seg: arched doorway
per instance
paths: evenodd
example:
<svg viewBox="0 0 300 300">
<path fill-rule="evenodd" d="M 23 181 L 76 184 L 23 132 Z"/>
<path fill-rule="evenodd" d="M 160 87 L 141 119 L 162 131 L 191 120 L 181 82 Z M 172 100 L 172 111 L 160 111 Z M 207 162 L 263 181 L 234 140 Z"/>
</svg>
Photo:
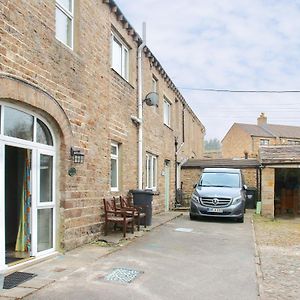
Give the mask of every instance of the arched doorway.
<svg viewBox="0 0 300 300">
<path fill-rule="evenodd" d="M 35 114 L 8 103 L 0 102 L 0 218 L 0 269 L 13 265 L 21 261 L 53 252 L 55 248 L 56 217 L 55 180 L 55 167 L 56 147 L 53 133 L 46 120 Z"/>
</svg>

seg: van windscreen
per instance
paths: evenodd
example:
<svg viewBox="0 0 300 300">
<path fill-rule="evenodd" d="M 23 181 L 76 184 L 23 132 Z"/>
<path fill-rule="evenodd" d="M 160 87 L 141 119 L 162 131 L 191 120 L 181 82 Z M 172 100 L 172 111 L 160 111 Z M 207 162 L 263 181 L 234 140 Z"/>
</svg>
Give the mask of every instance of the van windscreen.
<svg viewBox="0 0 300 300">
<path fill-rule="evenodd" d="M 201 179 L 199 183 L 200 186 L 207 187 L 220 187 L 239 188 L 240 186 L 240 178 L 239 174 L 233 173 L 221 173 L 217 172 L 219 173 L 203 173 Z"/>
</svg>

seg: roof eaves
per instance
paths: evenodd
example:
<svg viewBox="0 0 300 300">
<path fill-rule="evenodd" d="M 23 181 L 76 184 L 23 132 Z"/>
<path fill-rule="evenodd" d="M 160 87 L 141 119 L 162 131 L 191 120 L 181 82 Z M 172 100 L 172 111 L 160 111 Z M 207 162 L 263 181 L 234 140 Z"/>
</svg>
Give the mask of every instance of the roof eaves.
<svg viewBox="0 0 300 300">
<path fill-rule="evenodd" d="M 167 84 L 170 89 L 174 92 L 176 96 L 190 112 L 198 123 L 202 128 L 202 132 L 204 133 L 205 132 L 205 128 L 204 126 L 196 115 L 188 104 L 185 99 L 180 92 L 167 73 L 162 66 L 158 60 L 147 46 L 145 46 L 144 51 L 145 55 L 149 60 L 151 64 L 155 67 L 158 72 Z"/>
<path fill-rule="evenodd" d="M 122 23 L 123 26 L 127 31 L 130 36 L 132 36 L 132 38 L 139 46 L 142 42 L 142 38 L 139 35 L 131 25 L 126 18 L 114 0 L 103 0 L 103 3 L 105 3 L 110 6 L 111 11 L 115 14 L 118 21 Z"/>
<path fill-rule="evenodd" d="M 167 84 L 169 88 L 173 91 L 178 99 L 187 107 L 189 111 L 201 127 L 202 133 L 205 133 L 205 127 L 193 111 L 184 98 L 178 89 L 160 63 L 153 54 L 149 48 L 145 45 L 144 50 L 145 56 L 149 59 L 151 63 L 156 69 L 162 77 Z M 103 2 L 109 5 L 112 11 L 116 16 L 118 21 L 122 23 L 123 27 L 127 29 L 128 34 L 132 36 L 133 40 L 137 42 L 138 46 L 142 43 L 142 39 L 135 30 L 130 24 L 114 0 L 103 0 Z"/>
</svg>

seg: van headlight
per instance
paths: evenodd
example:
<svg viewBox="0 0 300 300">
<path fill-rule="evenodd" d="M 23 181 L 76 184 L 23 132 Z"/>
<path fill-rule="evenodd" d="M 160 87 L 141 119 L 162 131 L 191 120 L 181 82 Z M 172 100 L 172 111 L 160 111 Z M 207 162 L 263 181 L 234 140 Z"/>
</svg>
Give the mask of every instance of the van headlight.
<svg viewBox="0 0 300 300">
<path fill-rule="evenodd" d="M 242 197 L 240 196 L 235 198 L 234 197 L 232 204 L 235 205 L 241 203 L 242 199 Z"/>
<path fill-rule="evenodd" d="M 199 197 L 197 195 L 193 194 L 192 195 L 191 200 L 195 202 L 199 203 Z"/>
</svg>

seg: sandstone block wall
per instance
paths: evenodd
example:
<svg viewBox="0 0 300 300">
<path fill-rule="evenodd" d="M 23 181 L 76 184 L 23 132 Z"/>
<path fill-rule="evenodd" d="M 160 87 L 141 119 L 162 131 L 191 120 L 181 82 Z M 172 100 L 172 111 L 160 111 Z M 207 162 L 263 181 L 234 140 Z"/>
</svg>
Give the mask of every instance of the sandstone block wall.
<svg viewBox="0 0 300 300">
<path fill-rule="evenodd" d="M 17 104 L 20 108 L 25 107 L 45 117 L 54 130 L 57 147 L 57 163 L 56 167 L 57 191 L 58 248 L 71 249 L 97 238 L 101 233 L 103 222 L 102 198 L 126 194 L 131 189 L 137 189 L 137 127 L 131 120 L 132 115 L 137 115 L 137 42 L 111 8 L 105 3 L 96 0 L 76 1 L 74 27 L 74 50 L 70 49 L 55 38 L 55 1 L 3 0 L 0 4 L 0 88 L 0 100 Z M 170 161 L 170 207 L 173 207 L 175 195 L 175 137 L 181 145 L 183 141 L 182 110 L 184 109 L 185 120 L 184 127 L 185 137 L 183 146 L 178 154 L 178 161 L 191 157 L 201 157 L 203 152 L 203 143 L 204 127 L 189 108 L 170 87 L 170 81 L 158 71 L 158 67 L 144 52 L 144 96 L 151 90 L 151 78 L 153 74 L 158 78 L 160 102 L 158 108 L 144 106 L 144 163 L 146 151 L 158 156 L 158 188 L 154 197 L 154 212 L 160 212 L 165 210 L 165 179 L 162 174 L 165 160 Z M 130 64 L 129 81 L 125 80 L 111 68 L 111 30 L 118 33 L 130 50 Z M 120 147 L 120 163 L 119 192 L 110 192 L 110 142 L 117 142 Z M 68 169 L 74 165 L 70 157 L 70 146 L 80 147 L 85 155 L 85 162 L 81 165 L 76 165 L 77 175 L 73 177 L 68 176 Z M 163 95 L 170 99 L 172 112 L 170 128 L 163 124 Z M 144 183 L 146 170 L 144 166 Z"/>
<path fill-rule="evenodd" d="M 262 169 L 262 189 L 261 193 L 262 207 L 262 215 L 268 217 L 274 218 L 274 195 L 275 175 L 275 169 L 266 167 L 266 168 Z"/>
</svg>

